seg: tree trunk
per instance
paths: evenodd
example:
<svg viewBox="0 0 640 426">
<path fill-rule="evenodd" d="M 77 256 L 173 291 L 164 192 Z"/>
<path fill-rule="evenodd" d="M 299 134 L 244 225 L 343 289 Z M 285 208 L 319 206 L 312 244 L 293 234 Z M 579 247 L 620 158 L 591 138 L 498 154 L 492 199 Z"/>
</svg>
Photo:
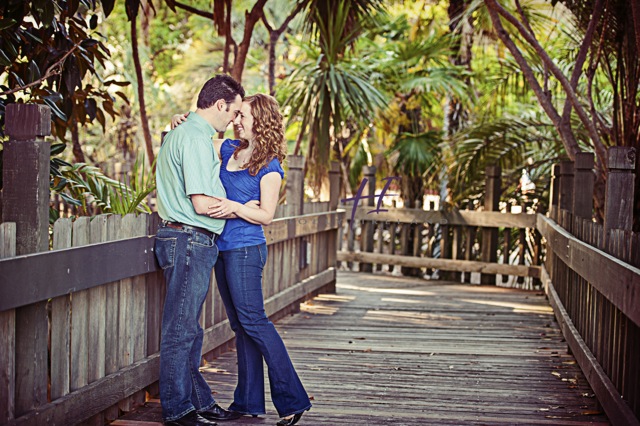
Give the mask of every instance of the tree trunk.
<svg viewBox="0 0 640 426">
<path fill-rule="evenodd" d="M 276 53 L 276 44 L 280 36 L 280 34 L 276 31 L 271 31 L 268 52 L 269 59 L 268 72 L 268 76 L 269 92 L 271 96 L 275 96 L 275 75 Z"/>
<path fill-rule="evenodd" d="M 224 20 L 223 31 L 225 38 L 225 44 L 223 54 L 223 73 L 228 73 L 230 68 L 229 61 L 231 45 L 235 45 L 235 41 L 233 39 L 231 31 L 231 0 L 226 0 L 226 15 Z"/>
<path fill-rule="evenodd" d="M 137 35 L 137 17 L 133 17 L 131 20 L 131 29 L 132 51 L 137 81 L 137 87 L 140 109 L 140 117 L 148 160 L 150 165 L 154 165 L 155 158 L 152 139 L 149 127 L 144 95 L 144 82 L 139 55 Z"/>
<path fill-rule="evenodd" d="M 250 12 L 245 12 L 245 22 L 243 39 L 239 45 L 238 50 L 231 73 L 232 77 L 239 82 L 241 82 L 247 55 L 250 47 L 253 30 L 255 25 L 262 16 L 264 12 L 263 8 L 267 0 L 258 0 Z"/>
<path fill-rule="evenodd" d="M 449 27 L 451 32 L 459 31 L 460 35 L 453 47 L 454 54 L 450 57 L 451 63 L 458 66 L 463 66 L 470 70 L 471 65 L 473 38 L 473 28 L 471 22 L 463 22 L 462 18 L 468 5 L 468 0 L 450 0 L 448 9 L 449 21 Z M 449 137 L 461 128 L 465 113 L 459 100 L 452 96 L 448 96 L 445 117 L 444 130 Z M 465 80 L 469 84 L 469 76 Z"/>
<path fill-rule="evenodd" d="M 269 60 L 268 73 L 269 91 L 271 96 L 275 96 L 275 76 L 276 54 L 276 46 L 277 42 L 288 26 L 291 21 L 306 5 L 309 1 L 305 0 L 303 1 L 299 1 L 296 7 L 283 22 L 279 28 L 275 29 L 269 24 L 263 12 L 262 20 L 269 34 L 269 45 L 268 50 Z"/>
<path fill-rule="evenodd" d="M 79 135 L 78 124 L 76 118 L 72 118 L 70 129 L 71 133 L 74 159 L 76 163 L 84 163 L 86 162 L 84 154 L 81 148 L 81 145 L 79 139 Z"/>
<path fill-rule="evenodd" d="M 149 17 L 150 13 L 150 6 L 147 0 L 141 0 L 140 4 L 142 12 L 140 15 L 141 20 L 142 40 L 145 47 L 149 48 L 150 44 L 150 38 L 149 33 L 150 21 Z"/>
</svg>

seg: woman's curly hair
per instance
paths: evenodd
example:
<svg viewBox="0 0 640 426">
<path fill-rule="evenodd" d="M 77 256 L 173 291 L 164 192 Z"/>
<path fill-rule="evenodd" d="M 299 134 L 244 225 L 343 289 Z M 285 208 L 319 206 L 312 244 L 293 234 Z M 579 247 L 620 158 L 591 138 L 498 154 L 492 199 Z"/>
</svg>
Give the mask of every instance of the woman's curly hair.
<svg viewBox="0 0 640 426">
<path fill-rule="evenodd" d="M 255 137 L 255 141 L 254 150 L 250 160 L 244 167 L 249 169 L 249 173 L 253 176 L 257 175 L 258 171 L 275 158 L 282 164 L 286 156 L 287 147 L 284 135 L 284 130 L 283 117 L 279 109 L 279 104 L 273 97 L 263 94 L 257 94 L 245 97 L 243 101 L 249 103 L 251 107 L 251 113 L 254 119 L 252 131 Z M 241 139 L 239 144 L 234 151 L 234 158 L 237 158 L 238 153 L 249 146 L 248 141 Z"/>
</svg>

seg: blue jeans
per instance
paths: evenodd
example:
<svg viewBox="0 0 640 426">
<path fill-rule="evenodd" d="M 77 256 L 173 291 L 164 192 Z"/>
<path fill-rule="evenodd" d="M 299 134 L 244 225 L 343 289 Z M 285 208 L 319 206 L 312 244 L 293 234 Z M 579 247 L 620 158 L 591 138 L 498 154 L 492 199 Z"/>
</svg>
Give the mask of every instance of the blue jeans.
<svg viewBox="0 0 640 426">
<path fill-rule="evenodd" d="M 179 419 L 194 410 L 205 410 L 215 405 L 211 390 L 199 370 L 203 340 L 203 331 L 199 323 L 200 314 L 209 286 L 212 269 L 218 255 L 218 249 L 213 239 L 200 232 L 161 227 L 156 234 L 155 245 L 156 258 L 163 271 L 166 283 L 166 295 L 162 320 L 160 356 L 160 373 L 159 384 L 163 418 L 167 421 Z"/>
<path fill-rule="evenodd" d="M 265 314 L 262 287 L 262 273 L 267 257 L 267 248 L 265 244 L 220 252 L 218 261 L 215 267 L 216 280 L 232 328 L 236 336 L 238 368 L 238 381 L 234 396 L 234 401 L 228 409 L 246 414 L 265 414 L 265 404 L 263 358 L 267 365 L 272 401 L 281 417 L 303 412 L 312 407 L 309 398 L 295 370 L 282 340 L 274 326 Z"/>
</svg>

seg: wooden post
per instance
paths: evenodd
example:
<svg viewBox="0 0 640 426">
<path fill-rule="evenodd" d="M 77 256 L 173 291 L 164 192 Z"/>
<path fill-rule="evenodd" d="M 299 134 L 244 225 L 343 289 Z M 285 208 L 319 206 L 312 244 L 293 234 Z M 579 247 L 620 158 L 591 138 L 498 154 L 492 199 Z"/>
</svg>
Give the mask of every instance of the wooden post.
<svg viewBox="0 0 640 426">
<path fill-rule="evenodd" d="M 15 308 L 0 312 L 0 424 L 7 424 L 15 418 L 15 360 L 16 356 L 15 347 Z M 0 223 L 0 259 L 15 256 L 15 244 L 16 228 L 15 223 Z"/>
<path fill-rule="evenodd" d="M 606 243 L 609 239 L 609 234 L 612 229 L 632 230 L 633 221 L 633 210 L 635 169 L 636 153 L 634 148 L 626 147 L 610 147 L 608 150 L 608 167 L 606 184 L 604 228 L 605 247 L 607 247 Z"/>
<path fill-rule="evenodd" d="M 499 211 L 499 202 L 501 191 L 501 170 L 499 166 L 488 166 L 486 169 L 486 180 L 484 206 L 484 211 Z M 497 262 L 498 229 L 494 228 L 483 228 L 482 233 L 482 261 L 487 262 Z M 496 284 L 496 274 L 481 274 L 481 284 Z"/>
<path fill-rule="evenodd" d="M 340 169 L 340 163 L 335 161 L 331 163 L 329 173 L 330 194 L 329 207 L 330 211 L 335 211 L 337 208 L 339 203 L 341 190 Z"/>
<path fill-rule="evenodd" d="M 549 215 L 551 219 L 557 222 L 558 220 L 558 213 L 559 185 L 560 165 L 556 164 L 552 167 L 552 171 L 550 187 L 550 192 Z"/>
<path fill-rule="evenodd" d="M 304 172 L 305 160 L 304 156 L 292 155 L 287 157 L 289 167 L 286 185 L 286 195 L 287 205 L 286 216 L 298 216 L 304 214 Z M 292 243 L 293 247 L 292 260 L 294 262 L 292 267 L 295 271 L 295 280 L 299 281 L 300 272 L 303 268 L 305 264 L 301 264 L 300 259 L 306 259 L 306 241 L 302 238 L 296 238 Z"/>
<path fill-rule="evenodd" d="M 304 172 L 305 160 L 304 156 L 296 155 L 287 156 L 289 167 L 286 185 L 286 199 L 288 207 L 288 215 L 294 216 L 303 214 L 304 190 Z"/>
<path fill-rule="evenodd" d="M 376 166 L 364 166 L 363 169 L 364 178 L 368 180 L 367 191 L 367 196 L 369 197 L 366 204 L 371 207 L 375 206 L 377 200 L 374 198 L 376 186 Z M 373 239 L 375 227 L 374 223 L 370 221 L 365 221 L 362 226 L 361 241 L 361 251 L 369 253 L 373 252 L 374 243 Z M 373 266 L 369 263 L 360 263 L 359 268 L 360 272 L 373 272 Z"/>
<path fill-rule="evenodd" d="M 49 221 L 49 178 L 50 142 L 43 139 L 50 134 L 51 118 L 50 110 L 47 106 L 32 104 L 11 104 L 6 107 L 6 118 L 5 132 L 11 137 L 4 145 L 3 192 L 2 218 L 5 222 L 16 222 L 16 255 L 22 255 L 38 252 L 47 251 L 49 247 L 48 225 Z M 45 301 L 16 309 L 16 373 L 15 378 L 16 382 L 15 415 L 17 417 L 47 402 L 48 369 L 47 362 L 48 318 Z"/>
<path fill-rule="evenodd" d="M 595 175 L 593 171 L 594 163 L 594 153 L 582 152 L 576 154 L 574 165 L 574 190 L 572 199 L 573 203 L 572 210 L 575 216 L 591 219 L 593 212 L 593 195 Z"/>
<path fill-rule="evenodd" d="M 558 192 L 558 213 L 557 222 L 571 233 L 571 220 L 564 221 L 563 217 L 566 217 L 566 212 L 570 213 L 568 217 L 571 217 L 573 205 L 573 201 L 572 198 L 574 190 L 574 165 L 572 161 L 564 160 L 560 162 L 560 170 Z"/>
<path fill-rule="evenodd" d="M 340 162 L 331 162 L 329 173 L 330 195 L 329 206 L 329 210 L 333 211 L 337 210 L 339 203 L 341 190 L 340 169 Z M 339 264 L 337 260 L 337 252 L 340 248 L 340 243 L 342 240 L 342 226 L 338 226 L 340 227 L 328 236 L 328 265 L 338 268 Z M 335 279 L 324 291 L 328 292 L 335 293 Z"/>
</svg>

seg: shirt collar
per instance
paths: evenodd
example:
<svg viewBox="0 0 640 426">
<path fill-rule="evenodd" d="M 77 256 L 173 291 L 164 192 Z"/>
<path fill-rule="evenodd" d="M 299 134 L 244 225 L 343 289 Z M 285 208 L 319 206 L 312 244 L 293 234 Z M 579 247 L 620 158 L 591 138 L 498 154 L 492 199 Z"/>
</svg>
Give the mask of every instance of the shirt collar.
<svg viewBox="0 0 640 426">
<path fill-rule="evenodd" d="M 203 130 L 212 136 L 216 134 L 217 133 L 213 127 L 202 117 L 197 113 L 196 112 L 192 112 L 188 115 L 187 119 L 195 124 Z"/>
</svg>

